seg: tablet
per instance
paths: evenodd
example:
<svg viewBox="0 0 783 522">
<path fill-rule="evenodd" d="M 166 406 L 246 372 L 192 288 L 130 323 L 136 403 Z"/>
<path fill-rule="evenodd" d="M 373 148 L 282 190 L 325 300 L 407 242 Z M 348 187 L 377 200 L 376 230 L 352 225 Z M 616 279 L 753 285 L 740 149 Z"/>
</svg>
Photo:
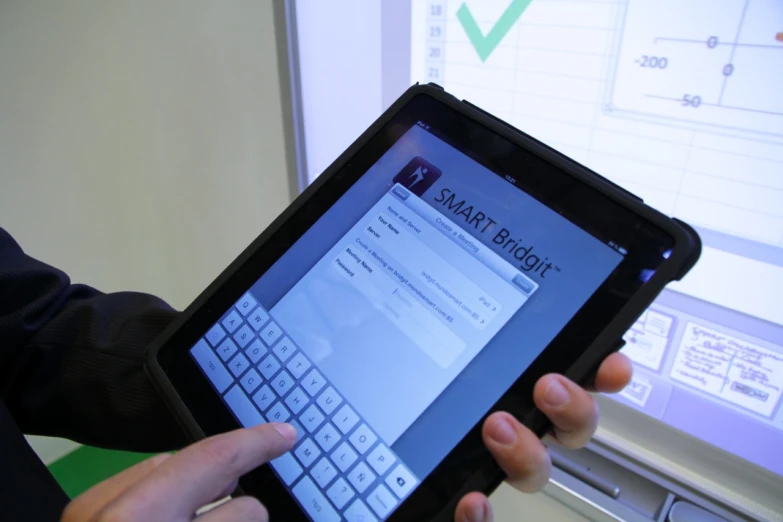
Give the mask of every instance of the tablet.
<svg viewBox="0 0 783 522">
<path fill-rule="evenodd" d="M 452 520 L 457 500 L 467 491 L 492 491 L 504 477 L 481 442 L 480 423 L 493 410 L 508 410 L 542 437 L 549 426 L 531 402 L 535 381 L 548 371 L 562 373 L 583 384 L 589 380 L 605 356 L 621 347 L 623 334 L 669 281 L 682 277 L 699 257 L 700 241 L 693 229 L 648 207 L 641 200 L 584 167 L 434 85 L 412 87 L 218 277 L 149 350 L 148 370 L 162 395 L 192 439 L 266 422 L 290 422 L 300 436 L 294 450 L 242 478 L 241 490 L 262 500 L 274 520 L 329 522 Z"/>
</svg>

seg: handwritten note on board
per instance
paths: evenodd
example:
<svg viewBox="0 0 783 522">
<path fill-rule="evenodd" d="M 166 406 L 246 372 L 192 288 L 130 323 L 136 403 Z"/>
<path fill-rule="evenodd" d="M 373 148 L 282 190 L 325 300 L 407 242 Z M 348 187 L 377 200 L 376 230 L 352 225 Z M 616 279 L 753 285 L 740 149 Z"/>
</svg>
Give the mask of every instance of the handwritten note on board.
<svg viewBox="0 0 783 522">
<path fill-rule="evenodd" d="M 634 375 L 630 383 L 619 394 L 640 407 L 644 407 L 646 404 L 652 390 L 652 384 L 649 379 L 642 376 Z"/>
<path fill-rule="evenodd" d="M 673 380 L 681 382 L 764 416 L 770 417 L 783 392 L 783 354 L 768 349 L 693 323 L 688 322 L 670 375 Z"/>
<path fill-rule="evenodd" d="M 622 350 L 633 362 L 647 367 L 653 370 L 658 371 L 665 354 L 667 344 L 673 321 L 672 317 L 648 308 L 624 335 L 627 344 Z"/>
</svg>

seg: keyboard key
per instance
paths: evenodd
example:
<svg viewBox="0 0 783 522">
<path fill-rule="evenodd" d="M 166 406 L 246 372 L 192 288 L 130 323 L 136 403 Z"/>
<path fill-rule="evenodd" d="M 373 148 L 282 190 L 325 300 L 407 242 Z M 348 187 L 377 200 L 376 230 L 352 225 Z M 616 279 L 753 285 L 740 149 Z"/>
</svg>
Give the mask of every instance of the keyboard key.
<svg viewBox="0 0 783 522">
<path fill-rule="evenodd" d="M 307 396 L 301 387 L 297 387 L 291 392 L 285 400 L 285 402 L 294 414 L 298 415 L 301 410 L 306 406 L 309 400 Z"/>
<path fill-rule="evenodd" d="M 331 459 L 342 472 L 346 472 L 357 459 L 358 457 L 356 453 L 347 442 L 343 442 L 331 455 Z"/>
<path fill-rule="evenodd" d="M 299 443 L 302 439 L 305 434 L 303 427 L 294 419 L 293 419 L 289 421 L 289 424 L 293 426 L 295 429 L 297 433 L 297 438 L 295 443 Z"/>
<path fill-rule="evenodd" d="M 242 378 L 240 382 L 247 393 L 251 393 L 261 384 L 262 380 L 259 374 L 255 370 L 251 368 Z"/>
<path fill-rule="evenodd" d="M 357 499 L 343 514 L 347 522 L 377 522 L 376 518 L 361 500 Z"/>
<path fill-rule="evenodd" d="M 381 442 L 367 457 L 367 461 L 378 475 L 384 475 L 397 459 L 392 452 Z"/>
<path fill-rule="evenodd" d="M 393 492 L 401 499 L 403 498 L 413 489 L 417 482 L 414 476 L 402 465 L 398 465 L 393 472 L 388 475 L 385 480 L 386 483 Z"/>
<path fill-rule="evenodd" d="M 259 334 L 261 338 L 268 346 L 272 346 L 282 335 L 282 331 L 278 325 L 274 321 L 270 321 L 262 330 Z"/>
<path fill-rule="evenodd" d="M 337 475 L 337 470 L 327 457 L 322 457 L 309 473 L 323 490 Z"/>
<path fill-rule="evenodd" d="M 248 325 L 244 324 L 233 336 L 234 340 L 240 348 L 243 348 L 249 344 L 253 340 L 255 336 L 253 332 Z"/>
<path fill-rule="evenodd" d="M 274 355 L 270 354 L 264 359 L 258 367 L 263 376 L 267 379 L 271 380 L 273 376 L 277 373 L 281 366 L 279 362 Z"/>
<path fill-rule="evenodd" d="M 373 510 L 377 513 L 379 517 L 384 518 L 388 516 L 398 503 L 396 499 L 383 484 L 379 484 L 377 488 L 367 496 L 367 502 Z"/>
<path fill-rule="evenodd" d="M 212 350 L 203 339 L 195 345 L 191 351 L 192 356 L 197 362 L 204 373 L 212 383 L 218 392 L 222 394 L 233 382 L 233 378 L 228 372 Z"/>
<path fill-rule="evenodd" d="M 375 442 L 377 439 L 376 435 L 372 432 L 366 424 L 363 424 L 348 438 L 361 455 L 366 453 Z"/>
<path fill-rule="evenodd" d="M 245 317 L 257 306 L 257 301 L 247 292 L 237 303 L 235 306 L 240 313 Z"/>
<path fill-rule="evenodd" d="M 264 412 L 272 405 L 275 400 L 276 396 L 266 384 L 259 389 L 259 391 L 253 396 L 253 400 L 262 412 Z"/>
<path fill-rule="evenodd" d="M 231 311 L 222 322 L 223 327 L 227 330 L 229 334 L 232 334 L 239 326 L 243 324 L 242 318 L 237 311 L 232 309 Z"/>
<path fill-rule="evenodd" d="M 324 419 L 324 416 L 316 406 L 313 403 L 299 418 L 300 421 L 307 430 L 312 433 L 320 426 Z"/>
<path fill-rule="evenodd" d="M 281 401 L 278 401 L 270 408 L 266 414 L 267 418 L 270 422 L 286 422 L 290 418 L 291 414 Z"/>
<path fill-rule="evenodd" d="M 206 338 L 213 348 L 226 336 L 225 330 L 218 324 L 216 324 L 206 333 Z"/>
<path fill-rule="evenodd" d="M 286 336 L 279 342 L 274 346 L 273 351 L 278 357 L 282 362 L 284 362 L 293 355 L 297 348 L 296 346 L 290 338 Z"/>
<path fill-rule="evenodd" d="M 301 384 L 311 397 L 315 396 L 325 384 L 325 380 L 317 370 L 313 369 L 305 378 Z"/>
<path fill-rule="evenodd" d="M 309 468 L 321 454 L 320 450 L 311 438 L 307 438 L 294 452 L 297 458 L 305 468 Z"/>
<path fill-rule="evenodd" d="M 228 364 L 229 370 L 236 376 L 234 377 L 239 377 L 246 369 L 250 367 L 250 364 L 246 357 L 241 353 L 238 353 Z"/>
<path fill-rule="evenodd" d="M 248 322 L 253 328 L 257 332 L 266 324 L 269 319 L 268 313 L 260 307 L 258 307 L 252 312 L 248 318 Z"/>
<path fill-rule="evenodd" d="M 331 423 L 327 422 L 318 432 L 315 436 L 315 438 L 318 443 L 325 452 L 329 452 L 339 440 L 340 436 L 337 431 Z"/>
<path fill-rule="evenodd" d="M 271 383 L 275 391 L 280 397 L 284 397 L 293 387 L 295 383 L 295 380 L 287 371 L 283 370 L 275 377 Z"/>
<path fill-rule="evenodd" d="M 327 415 L 329 415 L 342 403 L 342 399 L 338 393 L 330 386 L 320 395 L 316 402 Z"/>
<path fill-rule="evenodd" d="M 375 475 L 364 462 L 360 462 L 347 476 L 349 481 L 360 494 L 364 492 L 372 483 L 375 479 Z"/>
<path fill-rule="evenodd" d="M 255 339 L 247 348 L 245 352 L 248 357 L 253 364 L 257 364 L 261 358 L 267 351 L 266 347 L 263 344 L 259 339 Z"/>
<path fill-rule="evenodd" d="M 225 362 L 237 351 L 237 347 L 231 338 L 226 338 L 219 346 L 216 351 Z"/>
<path fill-rule="evenodd" d="M 332 502 L 338 509 L 342 509 L 355 494 L 353 490 L 341 476 L 334 483 L 327 491 L 327 495 Z"/>
<path fill-rule="evenodd" d="M 302 473 L 302 469 L 291 454 L 290 451 L 277 458 L 269 462 L 278 473 L 285 484 L 289 487 Z"/>
<path fill-rule="evenodd" d="M 352 410 L 350 406 L 345 404 L 332 419 L 336 426 L 343 434 L 347 434 L 357 423 L 359 419 L 358 415 Z"/>
<path fill-rule="evenodd" d="M 224 397 L 225 401 L 240 423 L 243 427 L 247 428 L 261 424 L 265 422 L 263 418 L 256 408 L 241 389 L 239 385 L 234 385 Z"/>
<path fill-rule="evenodd" d="M 306 476 L 293 487 L 292 492 L 296 498 L 311 518 L 317 522 L 340 522 L 340 515 L 335 511 L 310 478 Z M 363 522 L 371 522 L 375 519 L 366 518 Z M 361 522 L 361 518 L 356 521 Z"/>
<path fill-rule="evenodd" d="M 311 363 L 300 350 L 288 363 L 286 366 L 291 373 L 296 379 L 300 379 L 306 371 L 311 367 Z"/>
</svg>

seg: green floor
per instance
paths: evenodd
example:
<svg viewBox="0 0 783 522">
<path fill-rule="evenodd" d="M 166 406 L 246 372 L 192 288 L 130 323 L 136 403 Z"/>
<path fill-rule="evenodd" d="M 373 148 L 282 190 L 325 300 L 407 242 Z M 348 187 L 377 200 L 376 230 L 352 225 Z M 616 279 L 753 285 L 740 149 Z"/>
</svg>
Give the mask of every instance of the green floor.
<svg viewBox="0 0 783 522">
<path fill-rule="evenodd" d="M 86 446 L 82 446 L 69 454 L 50 464 L 49 469 L 68 495 L 73 498 L 97 483 L 151 456 L 150 454 L 146 454 L 104 450 Z"/>
</svg>

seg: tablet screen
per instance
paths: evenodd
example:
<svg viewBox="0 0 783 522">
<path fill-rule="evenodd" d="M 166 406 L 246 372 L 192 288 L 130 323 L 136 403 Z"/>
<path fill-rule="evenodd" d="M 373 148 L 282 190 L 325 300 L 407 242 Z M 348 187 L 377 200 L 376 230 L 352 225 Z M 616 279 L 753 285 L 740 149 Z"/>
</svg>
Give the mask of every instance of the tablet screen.
<svg viewBox="0 0 783 522">
<path fill-rule="evenodd" d="M 291 422 L 301 435 L 295 449 L 271 463 L 274 471 L 313 521 L 384 520 L 417 487 L 530 365 L 622 261 L 627 247 L 612 241 L 600 240 L 524 191 L 512 176 L 494 173 L 458 149 L 424 121 L 411 126 L 352 187 L 347 190 L 195 344 L 189 353 L 241 425 L 249 426 L 264 422 Z"/>
</svg>

